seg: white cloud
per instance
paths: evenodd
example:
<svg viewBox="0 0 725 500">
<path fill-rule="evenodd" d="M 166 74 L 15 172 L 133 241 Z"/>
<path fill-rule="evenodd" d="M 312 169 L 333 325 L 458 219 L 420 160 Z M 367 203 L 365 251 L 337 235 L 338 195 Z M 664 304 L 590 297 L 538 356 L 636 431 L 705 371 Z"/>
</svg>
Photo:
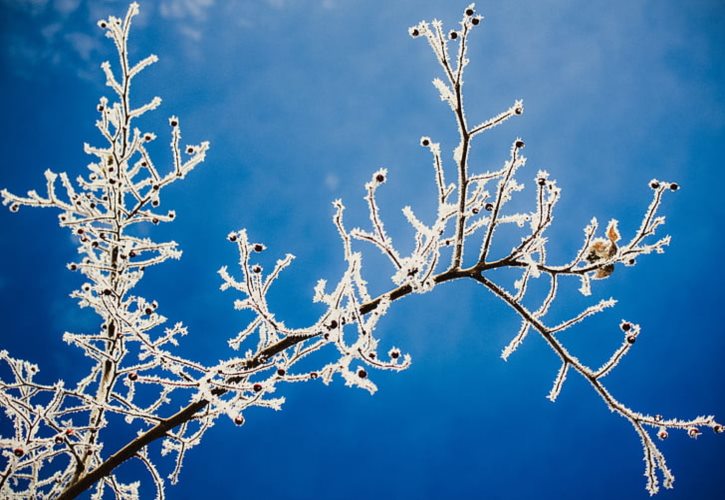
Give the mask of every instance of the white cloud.
<svg viewBox="0 0 725 500">
<path fill-rule="evenodd" d="M 331 191 L 335 191 L 339 185 L 340 180 L 338 176 L 336 174 L 332 173 L 328 173 L 325 178 L 324 181 L 326 187 Z"/>
<path fill-rule="evenodd" d="M 54 7 L 57 12 L 67 15 L 73 12 L 78 8 L 80 4 L 80 0 L 54 0 Z"/>
<path fill-rule="evenodd" d="M 202 31 L 189 25 L 181 25 L 177 28 L 181 34 L 190 39 L 197 42 L 202 39 Z"/>
<path fill-rule="evenodd" d="M 70 45 L 83 61 L 89 61 L 93 52 L 98 49 L 98 41 L 94 38 L 84 33 L 75 32 L 77 33 L 72 33 L 66 34 L 64 38 L 68 41 Z"/>
<path fill-rule="evenodd" d="M 160 4 L 159 11 L 162 17 L 167 18 L 185 18 L 190 17 L 199 20 L 204 20 L 206 17 L 206 10 L 214 4 L 214 0 L 165 0 Z"/>
</svg>

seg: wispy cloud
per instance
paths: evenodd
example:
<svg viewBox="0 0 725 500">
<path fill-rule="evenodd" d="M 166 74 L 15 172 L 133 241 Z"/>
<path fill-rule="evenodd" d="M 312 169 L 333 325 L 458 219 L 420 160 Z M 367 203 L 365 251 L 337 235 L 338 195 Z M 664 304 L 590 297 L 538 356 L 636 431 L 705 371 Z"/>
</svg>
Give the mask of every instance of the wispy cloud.
<svg viewBox="0 0 725 500">
<path fill-rule="evenodd" d="M 197 20 L 202 20 L 206 19 L 207 10 L 214 4 L 214 0 L 165 0 L 160 4 L 159 11 L 162 17 L 167 18 L 187 19 L 190 18 Z"/>
</svg>

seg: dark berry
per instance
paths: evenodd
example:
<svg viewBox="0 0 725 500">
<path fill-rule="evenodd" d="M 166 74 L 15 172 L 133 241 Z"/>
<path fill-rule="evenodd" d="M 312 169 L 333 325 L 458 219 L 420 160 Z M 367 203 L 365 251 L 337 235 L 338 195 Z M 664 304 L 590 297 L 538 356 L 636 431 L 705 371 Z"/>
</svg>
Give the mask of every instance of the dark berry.
<svg viewBox="0 0 725 500">
<path fill-rule="evenodd" d="M 480 19 L 478 18 L 473 18 L 471 21 L 472 25 L 478 25 L 480 23 Z"/>
<path fill-rule="evenodd" d="M 523 113 L 523 109 L 519 107 L 518 107 L 514 109 L 514 113 L 517 115 L 521 115 Z"/>
<path fill-rule="evenodd" d="M 385 176 L 382 174 L 377 174 L 375 178 L 376 181 L 380 183 L 384 182 L 385 180 Z"/>
<path fill-rule="evenodd" d="M 232 242 L 235 242 L 237 239 L 237 235 L 235 234 L 229 234 L 228 236 L 228 240 Z"/>
<path fill-rule="evenodd" d="M 76 231 L 76 232 L 78 235 L 82 235 L 84 233 L 84 229 L 82 228 L 78 228 Z"/>
<path fill-rule="evenodd" d="M 357 374 L 360 378 L 365 379 L 367 376 L 367 372 L 363 369 L 359 369 L 361 370 L 358 370 Z"/>
<path fill-rule="evenodd" d="M 725 432 L 725 428 L 723 428 L 723 426 L 719 424 L 717 424 L 713 427 L 713 431 L 718 434 L 721 433 Z"/>
<path fill-rule="evenodd" d="M 523 141 L 519 139 L 520 140 L 516 140 L 515 145 L 516 148 L 523 148 L 525 145 Z"/>
<path fill-rule="evenodd" d="M 159 223 L 159 219 L 154 217 L 153 219 L 152 217 L 152 222 L 153 224 L 157 224 Z"/>
<path fill-rule="evenodd" d="M 374 352 L 370 352 L 372 353 L 369 353 L 369 357 L 370 359 L 374 359 L 376 358 L 376 354 Z"/>
<path fill-rule="evenodd" d="M 260 273 L 261 271 L 261 267 L 259 265 L 255 265 L 254 267 L 253 265 L 252 271 L 255 273 Z"/>
<path fill-rule="evenodd" d="M 154 191 L 158 191 L 159 189 L 159 185 L 155 184 L 152 186 L 152 190 Z"/>
<path fill-rule="evenodd" d="M 137 256 L 137 253 L 133 250 L 132 249 L 129 253 L 129 257 L 131 257 L 132 258 Z"/>
<path fill-rule="evenodd" d="M 318 376 L 317 372 L 311 372 L 310 374 L 310 378 L 313 379 L 314 379 L 318 378 Z"/>
<path fill-rule="evenodd" d="M 178 121 L 176 120 L 172 120 L 171 119 L 170 124 L 173 127 L 177 127 L 178 125 Z"/>
<path fill-rule="evenodd" d="M 491 203 L 486 203 L 484 207 L 486 211 L 492 211 L 494 207 L 495 206 Z"/>
<path fill-rule="evenodd" d="M 335 320 L 332 320 L 330 323 L 329 328 L 331 329 L 333 329 L 337 328 L 338 324 L 339 323 Z"/>
<path fill-rule="evenodd" d="M 651 183 L 649 184 L 652 189 L 658 189 L 660 186 L 659 182 L 653 180 L 653 181 L 649 182 Z"/>
<path fill-rule="evenodd" d="M 544 178 L 538 178 L 537 180 L 537 184 L 540 186 L 544 186 L 546 183 L 546 179 Z"/>
<path fill-rule="evenodd" d="M 244 420 L 243 416 L 240 415 L 234 418 L 234 423 L 239 426 L 243 425 L 245 420 Z"/>
<path fill-rule="evenodd" d="M 152 203 L 151 203 L 153 207 L 158 207 L 160 203 L 159 200 L 153 200 Z"/>
<path fill-rule="evenodd" d="M 261 252 L 264 250 L 264 246 L 263 245 L 258 243 L 259 244 L 255 244 L 253 248 L 255 252 Z"/>
<path fill-rule="evenodd" d="M 479 213 L 479 209 L 475 207 L 472 209 L 472 213 L 475 215 Z"/>
<path fill-rule="evenodd" d="M 673 192 L 678 190 L 679 189 L 679 185 L 676 183 L 671 183 L 669 187 L 670 190 L 673 191 Z"/>
<path fill-rule="evenodd" d="M 262 385 L 257 383 L 258 384 L 254 384 L 253 389 L 256 392 L 260 392 L 262 389 Z"/>
<path fill-rule="evenodd" d="M 470 16 L 472 16 L 474 14 L 474 10 L 470 8 L 469 8 L 465 10 L 465 15 Z"/>
<path fill-rule="evenodd" d="M 451 31 L 449 34 L 449 36 L 451 40 L 455 40 L 458 36 L 458 33 L 455 31 Z"/>
<path fill-rule="evenodd" d="M 151 141 L 152 139 L 152 138 L 151 134 L 147 134 L 144 136 L 144 140 L 147 142 Z"/>
<path fill-rule="evenodd" d="M 418 29 L 414 29 L 411 31 L 411 35 L 414 37 L 420 36 L 419 35 L 420 33 Z"/>
<path fill-rule="evenodd" d="M 68 267 L 69 270 L 73 271 L 77 270 L 77 265 L 73 263 L 70 263 Z"/>
<path fill-rule="evenodd" d="M 64 440 L 63 436 L 61 435 L 57 435 L 54 440 L 56 444 L 62 444 Z"/>
<path fill-rule="evenodd" d="M 109 296 L 113 293 L 111 289 L 104 289 L 103 291 L 103 295 L 108 296 Z"/>
<path fill-rule="evenodd" d="M 15 456 L 19 458 L 23 456 L 25 453 L 23 449 L 18 447 L 19 448 L 15 448 L 13 452 Z"/>
<path fill-rule="evenodd" d="M 189 154 L 192 154 L 194 151 L 193 147 L 188 147 L 186 151 L 188 155 Z"/>
<path fill-rule="evenodd" d="M 286 372 L 284 369 L 281 368 L 277 370 L 277 375 L 280 376 L 285 376 Z"/>
<path fill-rule="evenodd" d="M 153 313 L 153 309 L 149 307 L 146 307 L 144 311 L 146 315 L 151 315 Z"/>
<path fill-rule="evenodd" d="M 102 104 L 100 104 L 97 106 L 97 110 L 100 112 L 103 112 L 105 108 L 104 107 Z"/>
<path fill-rule="evenodd" d="M 391 353 L 391 358 L 395 359 L 399 358 L 400 354 L 398 351 L 394 351 L 392 352 Z"/>
<path fill-rule="evenodd" d="M 105 21 L 101 21 L 99 24 L 99 26 L 103 29 L 107 28 L 107 23 Z"/>
<path fill-rule="evenodd" d="M 627 343 L 632 344 L 634 344 L 636 340 L 636 337 L 633 335 L 628 335 L 626 339 Z"/>
<path fill-rule="evenodd" d="M 621 329 L 625 332 L 631 331 L 630 330 L 632 326 L 629 322 L 623 322 L 621 325 Z"/>
<path fill-rule="evenodd" d="M 128 374 L 128 379 L 132 381 L 136 381 L 138 379 L 138 375 L 136 372 L 132 372 Z"/>
</svg>

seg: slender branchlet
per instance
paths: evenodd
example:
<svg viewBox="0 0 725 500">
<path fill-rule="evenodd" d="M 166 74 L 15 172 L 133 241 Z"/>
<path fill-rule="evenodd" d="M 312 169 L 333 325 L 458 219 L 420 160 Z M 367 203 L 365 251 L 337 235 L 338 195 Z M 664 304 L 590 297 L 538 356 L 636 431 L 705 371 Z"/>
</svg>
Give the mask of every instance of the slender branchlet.
<svg viewBox="0 0 725 500">
<path fill-rule="evenodd" d="M 720 434 L 724 428 L 710 416 L 681 419 L 633 411 L 609 392 L 603 381 L 633 347 L 641 332 L 640 325 L 624 320 L 616 328 L 623 341 L 601 366 L 592 368 L 567 349 L 560 333 L 589 322 L 589 318 L 616 304 L 614 299 L 602 300 L 555 324 L 547 315 L 564 280 L 579 279 L 581 293 L 589 296 L 593 280 L 607 279 L 618 267 L 635 265 L 640 255 L 663 252 L 670 238 L 656 235 L 665 218 L 658 214 L 664 193 L 677 190 L 678 184 L 654 180 L 650 184 L 653 196 L 639 228 L 625 244 L 616 220 L 610 221 L 601 235 L 596 218 L 584 229 L 583 244 L 561 265 L 547 260 L 547 234 L 561 190 L 544 170 L 534 175 L 532 209 L 514 212 L 509 201 L 524 188 L 516 177 L 525 164 L 523 139 L 515 138 L 499 170 L 473 172 L 469 158 L 474 138 L 524 111 L 520 100 L 498 115 L 471 127 L 464 112 L 463 79 L 468 62 L 467 47 L 482 21 L 472 4 L 465 9 L 459 26 L 447 33 L 440 21 L 422 22 L 408 29 L 412 38 L 426 38 L 444 75 L 432 82 L 450 108 L 459 138 L 449 166 L 438 142 L 424 135 L 419 142 L 432 159 L 437 208 L 434 219 L 423 222 L 408 205 L 402 210 L 414 233 L 411 253 L 401 252 L 386 231 L 376 198 L 389 178 L 387 168 L 374 172 L 365 187 L 370 228 L 347 228 L 342 200 L 334 200 L 333 223 L 340 237 L 345 268 L 336 283 L 319 280 L 312 300 L 323 305 L 323 312 L 310 326 L 289 328 L 270 306 L 268 292 L 294 258 L 290 253 L 268 266 L 267 246 L 250 238 L 245 229 L 227 235 L 239 254 L 238 269 L 220 268 L 221 289 L 236 293 L 235 309 L 250 311 L 253 319 L 228 341 L 230 349 L 243 353 L 209 367 L 180 357 L 169 350 L 186 331 L 181 323 L 157 333 L 165 319 L 157 313 L 157 303 L 129 294 L 147 266 L 180 256 L 175 244 L 136 238 L 124 231 L 134 224 L 167 221 L 174 215 L 156 213 L 160 190 L 189 171 L 205 157 L 207 143 L 180 149 L 179 119 L 171 117 L 173 165 L 171 173 L 160 175 L 143 146 L 156 137 L 131 128 L 131 120 L 159 105 L 159 99 L 134 109 L 129 102 L 130 79 L 156 59 L 153 55 L 130 68 L 126 54 L 128 31 L 137 7 L 134 3 L 125 19 L 110 18 L 99 23 L 118 48 L 121 71 L 118 81 L 107 63 L 102 66 L 119 102 L 100 101 L 98 127 L 109 144 L 104 148 L 85 148 L 99 160 L 91 164 L 88 178 L 78 178 L 79 192 L 62 173 L 63 198 L 55 194 L 56 173 L 47 172 L 47 195 L 15 196 L 2 190 L 3 202 L 15 211 L 22 205 L 59 207 L 62 225 L 76 234 L 82 259 L 68 265 L 89 279 L 75 295 L 83 306 L 91 306 L 103 321 L 99 334 L 66 334 L 65 340 L 81 348 L 96 363 L 89 374 L 74 387 L 35 383 L 38 367 L 0 352 L 14 378 L 2 383 L 1 401 L 15 428 L 15 435 L 1 440 L 5 464 L 0 480 L 0 491 L 70 499 L 92 487 L 100 498 L 106 489 L 123 498 L 137 495 L 138 483 L 123 484 L 116 475 L 117 466 L 133 457 L 146 467 L 161 498 L 167 476 L 173 484 L 179 479 L 184 458 L 220 416 L 242 426 L 249 407 L 281 408 L 284 399 L 274 396 L 280 383 L 320 380 L 327 385 L 339 376 L 345 384 L 375 393 L 375 369 L 400 371 L 411 365 L 410 355 L 378 338 L 378 323 L 396 301 L 415 293 L 427 293 L 446 282 L 468 279 L 481 285 L 516 313 L 522 325 L 501 354 L 506 361 L 532 332 L 541 336 L 561 363 L 547 398 L 556 401 L 570 372 L 585 378 L 609 409 L 629 421 L 643 444 L 648 492 L 655 495 L 661 482 L 669 489 L 675 480 L 651 434 L 665 440 L 670 431 L 682 430 L 695 439 L 707 427 Z M 362 250 L 369 243 L 390 260 L 390 290 L 372 296 L 365 280 Z M 129 425 L 137 425 L 138 436 L 108 455 L 101 445 L 109 413 L 123 415 Z M 509 246 L 497 240 L 497 229 L 512 223 L 522 231 L 520 242 L 501 256 L 491 257 Z M 161 439 L 162 453 L 176 460 L 170 473 L 162 474 L 147 446 Z M 532 308 L 528 284 L 543 279 L 549 288 L 539 306 Z M 169 412 L 169 398 L 184 390 L 192 401 L 175 413 Z M 494 278 L 502 268 L 518 275 L 511 291 Z M 157 397 L 139 402 L 136 389 L 154 390 Z M 64 457 L 63 467 L 44 467 L 55 457 Z M 454 173 L 455 183 L 445 180 Z"/>
</svg>

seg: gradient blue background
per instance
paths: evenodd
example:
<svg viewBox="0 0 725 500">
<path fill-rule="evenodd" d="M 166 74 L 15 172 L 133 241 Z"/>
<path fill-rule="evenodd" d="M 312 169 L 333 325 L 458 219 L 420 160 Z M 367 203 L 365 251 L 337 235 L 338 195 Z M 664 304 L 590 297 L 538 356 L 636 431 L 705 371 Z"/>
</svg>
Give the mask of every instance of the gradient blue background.
<svg viewBox="0 0 725 500">
<path fill-rule="evenodd" d="M 449 112 L 429 82 L 439 71 L 425 42 L 407 37 L 406 28 L 422 19 L 443 18 L 450 27 L 466 4 L 446 1 L 259 1 L 167 0 L 144 3 L 131 40 L 135 58 L 156 52 L 161 61 L 139 78 L 135 98 L 164 97 L 163 107 L 145 122 L 166 144 L 166 116 L 179 114 L 187 141 L 211 140 L 209 159 L 185 181 L 168 190 L 162 206 L 177 209 L 177 220 L 154 233 L 180 242 L 184 258 L 149 271 L 141 289 L 173 321 L 184 321 L 191 331 L 180 351 L 209 363 L 230 355 L 225 341 L 243 326 L 245 317 L 232 309 L 233 294 L 220 294 L 216 269 L 238 258 L 224 235 L 243 226 L 268 245 L 267 265 L 288 251 L 299 257 L 274 290 L 272 305 L 290 325 L 306 325 L 321 310 L 309 300 L 317 278 L 337 279 L 343 267 L 340 244 L 330 220 L 332 199 L 344 198 L 350 225 L 366 223 L 362 185 L 380 165 L 390 168 L 390 182 L 380 194 L 388 229 L 402 248 L 410 248 L 410 235 L 399 209 L 409 203 L 423 216 L 431 216 L 434 191 L 429 158 L 417 142 L 423 133 L 443 142 L 448 166 L 456 135 Z M 646 183 L 653 177 L 678 181 L 684 188 L 663 203 L 673 243 L 665 255 L 643 258 L 635 269 L 618 268 L 610 279 L 596 283 L 593 298 L 617 296 L 619 306 L 563 337 L 574 353 L 597 366 L 622 339 L 616 327 L 622 317 L 641 323 L 643 332 L 633 351 L 607 380 L 612 392 L 635 409 L 670 416 L 725 415 L 725 329 L 723 325 L 723 146 L 725 142 L 725 6 L 718 0 L 664 1 L 520 1 L 478 3 L 486 19 L 473 36 L 466 84 L 469 120 L 484 120 L 523 97 L 526 113 L 478 141 L 473 158 L 482 170 L 500 165 L 516 135 L 525 138 L 527 199 L 537 168 L 548 169 L 564 189 L 551 239 L 551 259 L 562 262 L 575 251 L 589 217 L 619 217 L 625 238 L 635 229 L 651 194 Z M 585 382 L 571 374 L 556 404 L 545 399 L 559 365 L 547 346 L 533 335 L 505 364 L 498 355 L 519 326 L 515 316 L 479 286 L 459 282 L 397 303 L 378 329 L 384 346 L 397 345 L 414 356 L 412 368 L 400 374 L 371 374 L 382 389 L 374 396 L 336 384 L 307 383 L 280 388 L 288 400 L 282 412 L 252 410 L 243 429 L 222 420 L 188 456 L 180 485 L 167 490 L 170 498 L 323 499 L 574 499 L 647 498 L 640 443 L 627 421 L 610 413 Z M 101 143 L 93 124 L 98 96 L 108 94 L 98 65 L 114 54 L 95 22 L 100 16 L 125 13 L 125 1 L 0 0 L 0 185 L 20 193 L 43 186 L 44 168 L 78 173 L 89 160 L 82 152 L 82 142 Z M 0 299 L 3 348 L 40 364 L 44 380 L 77 379 L 84 358 L 61 342 L 62 331 L 91 328 L 96 321 L 66 296 L 81 280 L 63 266 L 76 255 L 70 235 L 56 227 L 56 213 L 24 208 L 17 216 L 0 210 Z M 725 499 L 725 441 L 706 431 L 696 442 L 677 432 L 660 445 L 677 477 L 674 491 L 662 491 L 660 499 Z M 373 251 L 367 261 L 371 287 L 378 292 L 388 288 L 380 257 Z M 573 286 L 563 291 L 556 316 L 585 305 Z M 126 477 L 136 474 L 138 465 L 125 466 Z"/>
</svg>

